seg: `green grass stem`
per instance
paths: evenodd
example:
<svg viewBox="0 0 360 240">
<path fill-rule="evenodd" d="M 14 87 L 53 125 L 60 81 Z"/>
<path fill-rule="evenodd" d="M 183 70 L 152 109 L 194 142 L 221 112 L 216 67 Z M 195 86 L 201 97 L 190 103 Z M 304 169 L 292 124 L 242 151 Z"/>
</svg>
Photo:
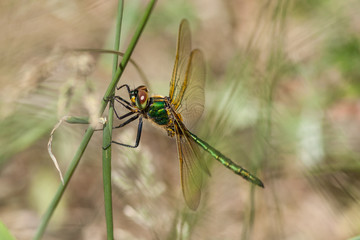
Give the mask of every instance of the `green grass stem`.
<svg viewBox="0 0 360 240">
<path fill-rule="evenodd" d="M 79 147 L 65 174 L 64 180 L 64 184 L 60 185 L 53 199 L 45 213 L 43 217 L 35 235 L 33 239 L 36 240 L 41 239 L 51 218 L 71 178 L 86 148 L 95 130 L 90 126 L 89 126 L 82 141 L 81 142 Z M 100 117 L 102 115 L 106 107 L 108 102 L 106 99 L 109 99 L 114 92 L 117 84 L 127 64 L 145 26 L 149 18 L 153 8 L 157 0 L 152 0 L 148 4 L 144 14 L 134 34 L 121 62 L 119 67 L 115 73 L 114 77 L 110 83 L 102 100 L 101 105 L 99 112 Z"/>
<path fill-rule="evenodd" d="M 107 239 L 110 240 L 114 239 L 113 232 L 113 223 L 112 200 L 112 195 L 111 174 L 111 145 L 112 137 L 113 117 L 114 113 L 113 104 L 109 105 L 108 121 L 104 128 L 103 135 L 103 146 L 110 146 L 106 149 L 103 149 L 102 160 L 103 158 L 103 176 L 104 198 L 105 212 L 107 231 Z M 121 28 L 123 13 L 123 8 L 124 4 L 123 0 L 118 0 L 118 12 L 116 22 L 116 28 L 114 48 L 115 51 L 119 51 L 120 38 L 121 34 Z M 112 74 L 114 78 L 117 69 L 118 63 L 118 55 L 114 55 L 113 62 L 113 72 Z"/>
</svg>

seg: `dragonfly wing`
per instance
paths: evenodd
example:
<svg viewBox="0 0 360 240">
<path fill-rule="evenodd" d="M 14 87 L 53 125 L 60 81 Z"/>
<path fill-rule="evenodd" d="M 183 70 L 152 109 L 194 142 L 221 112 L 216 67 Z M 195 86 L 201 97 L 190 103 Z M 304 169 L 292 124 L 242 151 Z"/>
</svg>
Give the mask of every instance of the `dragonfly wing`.
<svg viewBox="0 0 360 240">
<path fill-rule="evenodd" d="M 177 45 L 177 49 L 175 61 L 172 78 L 170 85 L 170 89 L 169 96 L 176 111 L 182 115 L 185 125 L 189 128 L 197 121 L 202 114 L 204 109 L 204 96 L 205 74 L 205 67 L 203 53 L 197 49 L 191 51 L 191 36 L 189 27 L 189 23 L 185 20 L 183 20 L 180 25 Z"/>
<path fill-rule="evenodd" d="M 196 210 L 199 204 L 201 196 L 202 178 L 202 167 L 201 165 L 199 149 L 195 142 L 190 139 L 188 135 L 186 130 L 181 128 L 178 124 L 175 124 L 176 139 L 178 151 L 178 155 L 180 163 L 180 168 L 182 189 L 183 193 L 186 203 L 191 210 Z"/>
<path fill-rule="evenodd" d="M 191 128 L 197 121 L 201 116 L 203 112 L 204 108 L 204 101 L 205 97 L 204 93 L 205 77 L 205 66 L 203 54 L 200 50 L 196 49 L 191 52 L 187 71 L 186 78 L 183 82 L 183 86 L 181 91 L 177 97 L 176 100 L 177 105 L 174 104 L 176 111 L 180 113 L 187 128 Z"/>
<path fill-rule="evenodd" d="M 177 44 L 176 56 L 173 71 L 172 78 L 170 83 L 170 87 L 169 96 L 171 99 L 175 99 L 181 89 L 182 82 L 185 78 L 185 75 L 187 71 L 188 63 L 190 57 L 191 47 L 191 35 L 188 21 L 184 19 L 181 23 L 179 29 Z"/>
</svg>

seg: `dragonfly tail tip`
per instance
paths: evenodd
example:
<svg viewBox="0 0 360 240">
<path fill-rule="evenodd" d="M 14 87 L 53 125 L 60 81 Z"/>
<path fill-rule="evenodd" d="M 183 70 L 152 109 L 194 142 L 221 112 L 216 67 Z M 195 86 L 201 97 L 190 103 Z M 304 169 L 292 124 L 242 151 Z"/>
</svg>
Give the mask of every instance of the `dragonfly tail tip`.
<svg viewBox="0 0 360 240">
<path fill-rule="evenodd" d="M 260 179 L 256 179 L 256 181 L 252 182 L 262 188 L 265 188 L 263 183 Z"/>
</svg>

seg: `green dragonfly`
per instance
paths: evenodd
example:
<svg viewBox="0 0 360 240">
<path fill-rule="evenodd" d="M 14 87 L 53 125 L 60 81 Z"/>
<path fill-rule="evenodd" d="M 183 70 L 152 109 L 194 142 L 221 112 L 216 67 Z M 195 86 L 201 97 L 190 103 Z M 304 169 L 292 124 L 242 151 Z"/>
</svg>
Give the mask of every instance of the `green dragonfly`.
<svg viewBox="0 0 360 240">
<path fill-rule="evenodd" d="M 120 128 L 139 118 L 138 130 L 135 145 L 130 145 L 113 141 L 113 143 L 128 147 L 136 148 L 139 144 L 143 122 L 143 118 L 147 119 L 166 130 L 168 135 L 176 138 L 177 147 L 180 164 L 182 192 L 189 209 L 196 210 L 200 202 L 203 172 L 210 174 L 207 168 L 204 160 L 201 156 L 199 147 L 211 154 L 217 160 L 226 167 L 247 180 L 263 188 L 264 186 L 261 180 L 242 167 L 236 164 L 213 147 L 188 130 L 202 115 L 204 108 L 204 99 L 205 67 L 203 53 L 199 49 L 192 50 L 191 45 L 191 38 L 188 20 L 183 20 L 180 25 L 177 46 L 176 57 L 170 87 L 169 96 L 167 97 L 157 95 L 149 97 L 148 89 L 144 86 L 140 86 L 135 89 L 131 89 L 127 84 L 120 86 L 118 90 L 125 87 L 129 94 L 130 102 L 119 96 L 113 97 L 116 101 L 129 110 L 129 112 L 121 116 L 114 112 L 119 120 L 129 118 L 115 128 Z"/>
</svg>

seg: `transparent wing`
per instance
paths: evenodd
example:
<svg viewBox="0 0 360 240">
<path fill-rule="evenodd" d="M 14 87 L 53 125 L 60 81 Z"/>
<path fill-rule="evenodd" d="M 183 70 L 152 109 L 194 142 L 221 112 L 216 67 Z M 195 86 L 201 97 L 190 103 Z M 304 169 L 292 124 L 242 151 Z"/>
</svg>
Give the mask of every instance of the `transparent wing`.
<svg viewBox="0 0 360 240">
<path fill-rule="evenodd" d="M 180 163 L 181 183 L 184 197 L 187 204 L 192 210 L 196 210 L 199 204 L 201 195 L 202 179 L 204 171 L 210 177 L 210 173 L 208 169 L 202 156 L 199 151 L 199 147 L 195 141 L 191 137 L 189 132 L 186 128 L 181 122 L 178 116 L 172 111 L 175 121 L 174 125 L 178 150 L 178 155 Z"/>
<path fill-rule="evenodd" d="M 180 24 L 178 36 L 177 45 L 176 56 L 174 66 L 172 77 L 170 85 L 169 97 L 174 100 L 179 93 L 181 88 L 182 82 L 185 77 L 187 71 L 188 63 L 190 57 L 191 47 L 191 35 L 188 21 L 184 19 Z"/>
<path fill-rule="evenodd" d="M 202 52 L 196 49 L 191 52 L 191 36 L 188 22 L 184 19 L 180 25 L 179 32 L 177 50 L 172 79 L 170 85 L 170 91 L 169 96 L 176 111 L 182 115 L 185 125 L 189 128 L 197 121 L 203 112 L 204 106 L 204 96 L 205 74 L 205 69 L 204 58 Z"/>
<path fill-rule="evenodd" d="M 182 88 L 178 95 L 175 97 L 177 106 L 176 104 L 175 108 L 179 114 L 180 113 L 187 128 L 191 128 L 197 121 L 201 116 L 203 112 L 204 108 L 204 102 L 205 68 L 204 59 L 203 55 L 201 51 L 196 49 L 191 52 L 189 61 L 187 73 L 183 82 Z"/>
<path fill-rule="evenodd" d="M 202 178 L 202 171 L 198 160 L 200 156 L 198 147 L 189 139 L 183 133 L 182 129 L 180 129 L 178 125 L 175 125 L 176 136 L 178 151 L 178 155 L 180 163 L 180 168 L 182 189 L 185 201 L 189 208 L 193 210 L 196 210 L 199 204 L 201 196 Z"/>
</svg>

